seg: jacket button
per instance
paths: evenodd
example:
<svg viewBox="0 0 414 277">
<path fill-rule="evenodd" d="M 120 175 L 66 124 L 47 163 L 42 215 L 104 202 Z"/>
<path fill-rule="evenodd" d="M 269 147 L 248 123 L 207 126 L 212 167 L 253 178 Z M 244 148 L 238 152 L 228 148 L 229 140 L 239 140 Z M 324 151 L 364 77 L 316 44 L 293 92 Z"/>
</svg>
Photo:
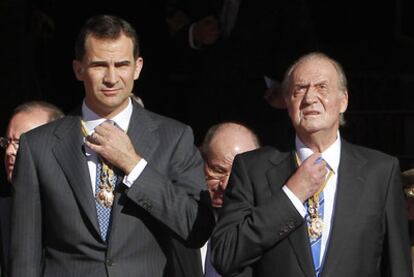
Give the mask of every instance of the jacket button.
<svg viewBox="0 0 414 277">
<path fill-rule="evenodd" d="M 106 261 L 106 265 L 109 266 L 113 266 L 113 261 L 111 259 L 107 259 Z"/>
</svg>

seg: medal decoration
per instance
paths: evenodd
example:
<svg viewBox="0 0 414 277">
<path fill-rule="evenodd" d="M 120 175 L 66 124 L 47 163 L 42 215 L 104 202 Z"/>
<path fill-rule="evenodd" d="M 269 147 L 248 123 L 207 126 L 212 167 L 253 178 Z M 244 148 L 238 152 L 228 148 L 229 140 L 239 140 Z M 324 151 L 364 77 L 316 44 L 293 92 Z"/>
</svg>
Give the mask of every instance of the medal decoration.
<svg viewBox="0 0 414 277">
<path fill-rule="evenodd" d="M 108 208 L 112 207 L 114 199 L 114 192 L 116 180 L 116 177 L 113 170 L 109 165 L 103 158 L 98 158 L 102 164 L 102 171 L 100 175 L 100 180 L 99 191 L 95 192 L 95 197 L 98 202 L 102 205 Z M 81 127 L 83 135 L 85 139 L 91 139 L 93 142 L 93 134 L 89 136 L 87 129 L 83 120 L 81 120 Z"/>
<path fill-rule="evenodd" d="M 319 211 L 319 195 L 313 195 L 308 201 L 308 207 L 307 211 L 308 211 L 307 219 L 309 223 L 308 226 L 308 235 L 311 241 L 315 241 L 317 239 L 322 235 L 323 227 L 323 220 L 321 215 Z"/>
<path fill-rule="evenodd" d="M 327 176 L 324 182 L 317 192 L 307 200 L 307 213 L 306 217 L 308 233 L 309 238 L 311 242 L 316 241 L 322 234 L 324 224 L 322 216 L 319 210 L 319 196 L 325 187 L 328 182 L 330 178 L 334 173 L 333 171 L 325 161 L 320 157 L 315 161 L 316 163 L 323 162 L 327 167 L 329 171 Z M 298 167 L 301 163 L 297 153 L 295 151 L 295 156 L 297 165 Z"/>
<path fill-rule="evenodd" d="M 114 189 L 116 181 L 115 178 L 116 178 L 112 169 L 113 168 L 110 168 L 106 162 L 102 161 L 102 172 L 100 178 L 101 183 L 99 186 L 100 191 L 96 193 L 96 198 L 98 202 L 108 208 L 112 207 L 114 198 Z"/>
</svg>

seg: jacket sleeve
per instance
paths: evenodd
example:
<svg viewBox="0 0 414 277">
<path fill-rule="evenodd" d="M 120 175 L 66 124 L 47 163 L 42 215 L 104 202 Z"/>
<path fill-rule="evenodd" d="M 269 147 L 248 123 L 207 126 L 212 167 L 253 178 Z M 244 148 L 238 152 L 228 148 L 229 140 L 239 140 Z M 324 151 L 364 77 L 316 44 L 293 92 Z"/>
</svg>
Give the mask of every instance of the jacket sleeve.
<svg viewBox="0 0 414 277">
<path fill-rule="evenodd" d="M 213 264 L 220 273 L 226 276 L 234 276 L 253 264 L 260 259 L 264 252 L 279 241 L 285 239 L 289 234 L 303 223 L 303 219 L 285 194 L 281 189 L 276 193 L 271 195 L 267 201 L 258 205 L 256 204 L 254 188 L 255 184 L 245 165 L 244 160 L 236 155 L 228 187 L 225 194 L 224 205 L 212 237 L 212 256 Z"/>
<path fill-rule="evenodd" d="M 30 148 L 24 134 L 20 139 L 19 149 L 13 176 L 13 193 L 11 225 L 11 265 L 10 272 L 12 277 L 35 277 L 40 276 L 41 269 L 42 247 L 42 231 L 41 200 L 38 179 Z"/>
<path fill-rule="evenodd" d="M 412 269 L 412 265 L 410 249 L 410 243 L 408 233 L 408 218 L 404 203 L 405 203 L 398 160 L 395 159 L 393 164 L 389 181 L 385 210 L 386 230 L 386 234 L 384 246 L 386 250 L 383 254 L 383 268 L 386 268 L 388 276 L 398 277 L 403 276 L 409 277 L 413 276 Z"/>
<path fill-rule="evenodd" d="M 129 198 L 147 211 L 155 218 L 166 226 L 176 234 L 187 246 L 199 248 L 207 241 L 214 226 L 214 217 L 210 208 L 209 202 L 209 198 L 202 168 L 203 164 L 199 151 L 195 148 L 191 129 L 186 126 L 182 131 L 175 144 L 171 141 L 167 142 L 174 145 L 171 156 L 167 158 L 169 165 L 169 172 L 160 172 L 149 160 L 147 165 L 127 194 Z"/>
</svg>

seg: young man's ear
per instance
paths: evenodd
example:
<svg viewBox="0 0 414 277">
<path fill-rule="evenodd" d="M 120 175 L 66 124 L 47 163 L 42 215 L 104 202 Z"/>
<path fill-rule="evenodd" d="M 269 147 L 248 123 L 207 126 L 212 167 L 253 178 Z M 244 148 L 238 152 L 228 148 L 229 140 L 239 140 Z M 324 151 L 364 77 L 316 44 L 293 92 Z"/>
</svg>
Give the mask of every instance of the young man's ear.
<svg viewBox="0 0 414 277">
<path fill-rule="evenodd" d="M 143 58 L 139 57 L 136 61 L 135 63 L 134 80 L 137 80 L 139 76 L 143 66 Z"/>
<path fill-rule="evenodd" d="M 82 64 L 77 60 L 73 60 L 72 64 L 73 70 L 77 79 L 77 80 L 81 81 L 83 80 L 83 76 L 84 70 Z"/>
</svg>

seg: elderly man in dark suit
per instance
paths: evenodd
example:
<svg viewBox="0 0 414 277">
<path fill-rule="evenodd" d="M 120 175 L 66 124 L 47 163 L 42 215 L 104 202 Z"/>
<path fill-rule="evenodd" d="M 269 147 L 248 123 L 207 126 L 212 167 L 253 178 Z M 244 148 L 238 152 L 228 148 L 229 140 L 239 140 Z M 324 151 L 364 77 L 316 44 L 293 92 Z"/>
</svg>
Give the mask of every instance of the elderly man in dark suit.
<svg viewBox="0 0 414 277">
<path fill-rule="evenodd" d="M 14 109 L 8 124 L 5 138 L 0 136 L 0 145 L 4 150 L 4 163 L 7 182 L 1 183 L 0 210 L 0 243 L 1 247 L 0 251 L 1 271 L 0 277 L 8 276 L 10 233 L 11 194 L 12 178 L 16 157 L 19 146 L 19 139 L 22 134 L 44 124 L 63 117 L 64 113 L 57 107 L 50 103 L 42 101 L 29 101 L 21 104 Z"/>
<path fill-rule="evenodd" d="M 345 75 L 339 63 L 321 53 L 311 53 L 302 57 L 289 68 L 284 80 L 284 95 L 290 118 L 296 132 L 296 147 L 292 152 L 282 153 L 270 147 L 236 156 L 229 184 L 225 194 L 224 206 L 212 238 L 213 250 L 213 263 L 224 276 L 233 276 L 244 270 L 252 276 L 315 277 L 383 276 L 406 277 L 412 276 L 406 214 L 398 160 L 384 153 L 351 144 L 340 138 L 339 126 L 348 103 L 348 94 Z"/>
<path fill-rule="evenodd" d="M 84 84 L 85 98 L 81 108 L 65 118 L 21 136 L 14 181 L 11 258 L 11 277 L 46 276 L 82 276 L 99 277 L 136 276 L 149 277 L 174 276 L 171 259 L 172 254 L 171 243 L 172 238 L 179 240 L 189 246 L 200 247 L 209 236 L 210 220 L 214 219 L 202 202 L 205 185 L 202 169 L 202 159 L 193 143 L 193 136 L 190 128 L 174 120 L 152 113 L 130 99 L 134 82 L 139 76 L 143 63 L 139 51 L 136 33 L 129 23 L 115 16 L 102 15 L 90 18 L 81 30 L 76 45 L 76 58 L 73 63 L 75 75 Z"/>
</svg>

